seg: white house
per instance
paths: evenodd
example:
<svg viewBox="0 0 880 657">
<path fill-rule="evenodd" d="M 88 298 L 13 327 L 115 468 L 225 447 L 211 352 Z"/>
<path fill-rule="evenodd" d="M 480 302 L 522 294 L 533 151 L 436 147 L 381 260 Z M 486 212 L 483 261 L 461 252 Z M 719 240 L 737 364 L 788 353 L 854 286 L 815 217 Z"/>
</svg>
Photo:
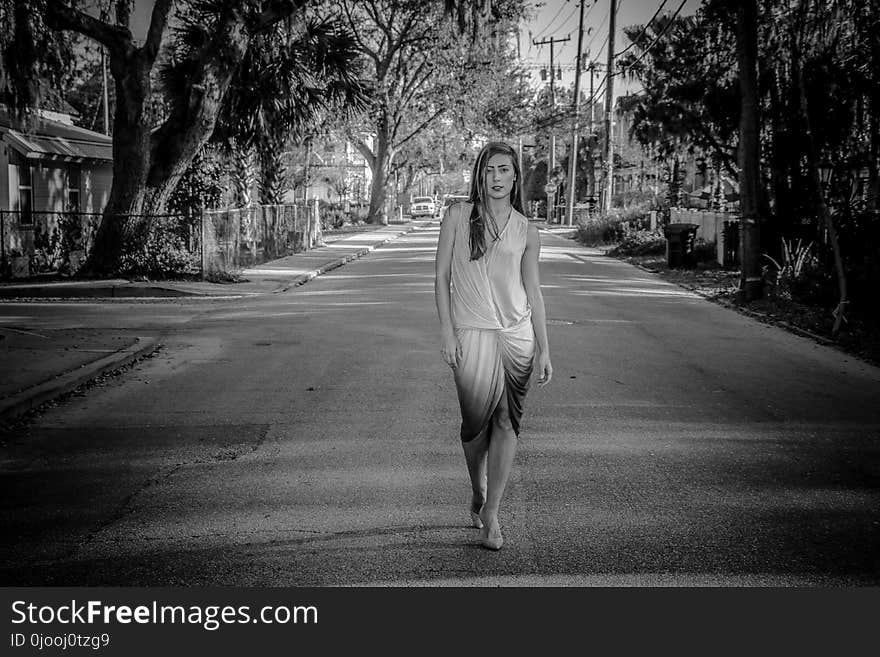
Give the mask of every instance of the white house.
<svg viewBox="0 0 880 657">
<path fill-rule="evenodd" d="M 0 235 L 0 254 L 5 262 L 9 256 L 32 256 L 39 247 L 39 234 L 51 235 L 65 213 L 100 214 L 107 201 L 112 180 L 112 141 L 109 136 L 74 126 L 70 115 L 41 110 L 29 129 L 25 129 L 5 107 L 0 106 Z"/>
</svg>

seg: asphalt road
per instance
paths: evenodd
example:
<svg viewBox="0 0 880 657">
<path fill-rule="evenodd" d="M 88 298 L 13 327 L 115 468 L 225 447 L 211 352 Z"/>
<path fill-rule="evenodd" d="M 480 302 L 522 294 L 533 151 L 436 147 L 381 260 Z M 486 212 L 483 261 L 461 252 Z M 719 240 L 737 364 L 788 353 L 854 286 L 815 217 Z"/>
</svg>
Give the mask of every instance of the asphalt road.
<svg viewBox="0 0 880 657">
<path fill-rule="evenodd" d="M 0 309 L 61 326 L 120 325 L 159 334 L 164 346 L 157 355 L 41 414 L 5 449 L 1 463 L 2 581 L 7 585 L 594 585 L 880 585 L 880 369 L 723 308 L 635 268 L 545 233 L 542 270 L 555 375 L 550 387 L 534 388 L 527 399 L 522 438 L 501 519 L 506 541 L 499 554 L 480 549 L 468 517 L 469 488 L 457 436 L 458 412 L 452 377 L 440 358 L 433 295 L 433 260 L 438 229 L 419 230 L 287 293 L 253 299 L 115 303 L 29 304 Z"/>
</svg>

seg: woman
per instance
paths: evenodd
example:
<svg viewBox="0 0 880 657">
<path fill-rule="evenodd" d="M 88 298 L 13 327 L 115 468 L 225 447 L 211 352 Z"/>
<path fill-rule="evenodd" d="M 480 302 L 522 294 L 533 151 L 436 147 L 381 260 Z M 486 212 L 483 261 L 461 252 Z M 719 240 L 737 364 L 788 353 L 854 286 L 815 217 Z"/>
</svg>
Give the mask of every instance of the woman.
<svg viewBox="0 0 880 657">
<path fill-rule="evenodd" d="M 543 386 L 552 378 L 544 303 L 540 287 L 538 266 L 540 240 L 537 228 L 529 225 L 521 204 L 522 178 L 515 151 L 505 143 L 491 142 L 482 149 L 475 162 L 468 201 L 451 206 L 441 226 L 436 258 L 435 297 L 441 328 L 441 354 L 453 371 L 462 415 L 461 438 L 473 492 L 470 511 L 473 526 L 480 529 L 480 543 L 488 549 L 499 550 L 504 542 L 497 515 L 513 464 L 525 397 L 534 365 Z"/>
</svg>

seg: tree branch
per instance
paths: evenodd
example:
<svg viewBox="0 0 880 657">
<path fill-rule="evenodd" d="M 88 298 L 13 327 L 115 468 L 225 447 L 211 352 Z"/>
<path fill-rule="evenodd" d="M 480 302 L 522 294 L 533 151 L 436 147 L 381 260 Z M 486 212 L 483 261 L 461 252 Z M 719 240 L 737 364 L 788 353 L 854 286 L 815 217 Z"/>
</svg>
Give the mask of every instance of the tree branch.
<svg viewBox="0 0 880 657">
<path fill-rule="evenodd" d="M 404 144 L 415 136 L 425 128 L 446 110 L 443 107 L 435 112 L 418 126 L 406 137 L 393 145 L 395 149 L 400 149 Z"/>
<path fill-rule="evenodd" d="M 360 51 L 373 60 L 378 74 L 380 63 L 379 52 L 366 44 L 360 36 L 360 32 L 357 28 L 350 8 L 348 2 L 343 1 L 341 4 L 347 20 L 349 28 Z"/>
<path fill-rule="evenodd" d="M 426 71 L 427 59 L 423 59 L 413 75 L 409 83 L 405 83 L 402 90 L 401 101 L 404 105 L 408 104 L 412 99 L 418 90 L 430 79 L 432 70 L 429 66 Z M 422 75 L 421 79 L 418 78 Z"/>
<path fill-rule="evenodd" d="M 289 16 L 297 9 L 301 8 L 306 4 L 306 0 L 271 0 L 263 9 L 251 27 L 252 31 L 256 33 L 264 30 L 272 26 L 280 20 Z"/>
<path fill-rule="evenodd" d="M 375 161 L 376 157 L 366 143 L 360 138 L 350 133 L 345 136 L 353 144 L 365 159 L 372 170 L 375 170 Z"/>
<path fill-rule="evenodd" d="M 132 47 L 133 38 L 130 30 L 125 27 L 111 25 L 93 17 L 81 11 L 59 2 L 47 2 L 46 20 L 47 24 L 54 29 L 63 30 L 71 30 L 93 39 L 106 47 L 112 52 L 123 52 Z"/>
<path fill-rule="evenodd" d="M 145 43 L 142 47 L 144 53 L 150 63 L 154 62 L 158 54 L 167 24 L 167 20 L 169 12 L 173 4 L 173 0 L 157 0 L 154 5 L 150 23 Z"/>
</svg>

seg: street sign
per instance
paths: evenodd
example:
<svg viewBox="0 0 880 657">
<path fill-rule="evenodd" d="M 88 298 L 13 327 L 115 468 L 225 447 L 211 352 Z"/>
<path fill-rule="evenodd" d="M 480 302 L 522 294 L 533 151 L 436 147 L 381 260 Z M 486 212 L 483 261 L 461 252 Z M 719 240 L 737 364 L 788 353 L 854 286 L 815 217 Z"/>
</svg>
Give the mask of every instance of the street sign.
<svg viewBox="0 0 880 657">
<path fill-rule="evenodd" d="M 544 187 L 544 192 L 547 194 L 552 194 L 556 192 L 556 185 L 554 184 L 546 184 Z"/>
</svg>

